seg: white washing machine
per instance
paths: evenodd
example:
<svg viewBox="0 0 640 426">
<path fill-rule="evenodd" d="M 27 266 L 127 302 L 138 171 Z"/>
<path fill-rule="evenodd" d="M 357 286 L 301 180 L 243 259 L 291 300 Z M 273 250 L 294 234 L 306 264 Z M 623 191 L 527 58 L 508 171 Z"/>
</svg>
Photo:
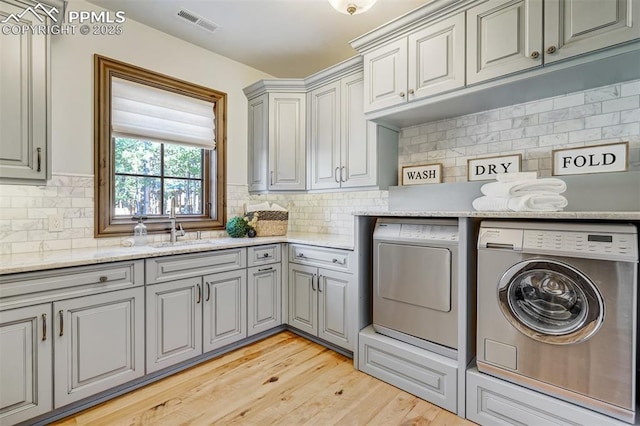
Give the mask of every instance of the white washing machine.
<svg viewBox="0 0 640 426">
<path fill-rule="evenodd" d="M 485 222 L 481 224 L 478 242 L 477 364 L 480 371 L 557 397 L 628 422 L 635 422 L 636 406 L 637 315 L 638 297 L 638 250 L 637 229 L 634 225 L 531 222 Z"/>
</svg>

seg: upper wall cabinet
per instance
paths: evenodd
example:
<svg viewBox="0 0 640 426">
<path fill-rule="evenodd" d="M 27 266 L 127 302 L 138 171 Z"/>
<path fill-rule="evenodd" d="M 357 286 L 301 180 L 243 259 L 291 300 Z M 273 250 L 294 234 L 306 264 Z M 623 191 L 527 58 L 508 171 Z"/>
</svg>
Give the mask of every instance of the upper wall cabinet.
<svg viewBox="0 0 640 426">
<path fill-rule="evenodd" d="M 369 52 L 364 55 L 365 97 L 365 112 L 372 111 L 400 104 L 462 87 L 465 83 L 465 17 L 463 12 L 442 20 Z"/>
<path fill-rule="evenodd" d="M 0 38 L 0 107 L 0 183 L 42 184 L 51 177 L 50 152 L 50 41 L 46 31 L 35 30 L 4 34 Z M 52 18 L 44 13 L 42 9 L 56 6 L 58 11 L 62 10 L 62 2 L 36 8 L 29 9 L 31 13 L 24 13 L 26 8 L 40 3 L 26 1 L 0 0 L 0 21 L 6 22 L 3 27 L 14 26 L 39 28 L 53 23 Z"/>
<path fill-rule="evenodd" d="M 288 87 L 285 80 L 264 80 L 244 89 L 248 99 L 248 179 L 249 191 L 256 192 L 271 190 L 304 190 L 306 186 L 306 170 L 305 166 L 306 144 L 306 97 L 302 80 L 290 80 Z"/>
<path fill-rule="evenodd" d="M 545 0 L 543 17 L 543 0 L 524 0 L 516 1 L 492 0 L 467 10 L 467 79 L 470 84 L 537 67 L 635 39 L 640 37 L 640 32 L 637 26 L 637 12 L 632 7 L 632 0 L 590 1 L 578 0 Z"/>
</svg>

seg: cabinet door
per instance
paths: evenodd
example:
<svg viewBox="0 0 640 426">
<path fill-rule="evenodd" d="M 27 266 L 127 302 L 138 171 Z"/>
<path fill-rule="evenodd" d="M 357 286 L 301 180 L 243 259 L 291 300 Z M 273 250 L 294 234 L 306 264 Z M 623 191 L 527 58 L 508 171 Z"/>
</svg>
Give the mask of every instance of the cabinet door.
<svg viewBox="0 0 640 426">
<path fill-rule="evenodd" d="M 348 318 L 349 308 L 348 297 L 350 282 L 352 279 L 352 275 L 334 271 L 320 269 L 318 277 L 318 337 L 342 347 L 353 351 L 353 349 L 349 334 L 349 322 Z"/>
<path fill-rule="evenodd" d="M 471 84 L 521 71 L 542 65 L 542 0 L 490 0 L 468 10 L 467 15 L 467 82 Z"/>
<path fill-rule="evenodd" d="M 633 0 L 546 0 L 544 13 L 545 63 L 549 63 L 632 40 L 640 38 L 640 31 L 638 24 L 640 17 L 640 3 L 633 4 Z"/>
<path fill-rule="evenodd" d="M 377 184 L 377 141 L 376 134 L 377 124 L 367 121 L 364 115 L 364 81 L 362 72 L 342 79 L 342 126 L 341 137 L 342 141 L 341 150 L 342 165 L 340 171 L 341 187 L 350 187 L 373 186 Z"/>
<path fill-rule="evenodd" d="M 283 94 L 269 93 L 269 190 L 294 190 L 305 189 L 305 150 L 306 118 L 305 114 L 306 94 L 285 93 Z"/>
<path fill-rule="evenodd" d="M 33 34 L 29 31 L 19 34 L 3 35 L 0 40 L 0 112 L 0 180 L 8 182 L 32 181 L 41 183 L 47 180 L 47 158 L 48 121 L 47 116 L 48 102 L 49 38 L 43 34 Z M 0 21 L 5 21 L 11 15 L 20 22 L 10 21 L 18 26 L 42 25 L 33 13 L 24 13 L 26 4 L 10 1 L 2 1 L 0 5 Z M 47 16 L 42 16 L 44 20 L 48 22 Z"/>
<path fill-rule="evenodd" d="M 53 304 L 56 328 L 54 340 L 55 362 L 55 388 L 54 393 L 55 409 L 145 375 L 144 360 L 144 288 L 130 289 L 60 301 Z"/>
<path fill-rule="evenodd" d="M 207 352 L 237 341 L 241 340 L 247 336 L 246 286 L 247 288 L 246 269 L 204 276 L 203 337 L 203 351 Z"/>
<path fill-rule="evenodd" d="M 249 191 L 263 191 L 267 190 L 268 162 L 268 95 L 265 94 L 249 101 L 248 108 L 248 181 Z"/>
<path fill-rule="evenodd" d="M 379 48 L 364 55 L 364 77 L 366 90 L 365 97 L 365 113 L 396 105 L 406 102 L 407 84 L 407 39 L 403 38 L 394 42 Z"/>
<path fill-rule="evenodd" d="M 317 269 L 318 268 L 294 264 L 290 264 L 289 273 L 289 325 L 317 336 L 318 325 L 317 322 L 317 299 L 318 297 L 316 289 Z"/>
<path fill-rule="evenodd" d="M 251 336 L 258 333 L 275 327 L 281 324 L 281 266 L 279 263 L 270 265 L 253 267 L 248 269 L 248 316 L 247 336 Z"/>
<path fill-rule="evenodd" d="M 464 12 L 430 25 L 426 28 L 410 35 L 408 39 L 408 59 L 409 63 L 408 70 L 408 101 L 426 97 L 463 87 L 465 83 L 465 16 Z"/>
<path fill-rule="evenodd" d="M 52 356 L 51 303 L 0 312 L 0 424 L 15 424 L 52 410 Z"/>
<path fill-rule="evenodd" d="M 340 107 L 341 87 L 338 81 L 314 90 L 310 93 L 311 113 L 311 138 L 310 145 L 311 151 L 309 155 L 310 159 L 311 179 L 310 185 L 311 189 L 317 189 L 336 188 L 340 186 L 340 170 L 341 164 L 340 141 L 341 136 L 340 121 L 341 116 Z"/>
<path fill-rule="evenodd" d="M 146 335 L 147 347 L 147 374 L 189 359 L 202 353 L 202 279 L 199 277 L 146 286 L 146 300 L 147 312 L 146 316 L 147 328 Z"/>
</svg>

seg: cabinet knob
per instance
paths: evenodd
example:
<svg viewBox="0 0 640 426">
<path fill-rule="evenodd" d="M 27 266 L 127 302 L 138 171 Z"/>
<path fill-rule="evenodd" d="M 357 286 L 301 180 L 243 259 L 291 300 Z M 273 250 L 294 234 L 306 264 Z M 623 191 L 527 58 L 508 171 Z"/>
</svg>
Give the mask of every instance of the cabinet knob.
<svg viewBox="0 0 640 426">
<path fill-rule="evenodd" d="M 540 55 L 541 54 L 537 51 L 535 51 L 531 53 L 530 57 L 533 59 L 537 59 Z"/>
<path fill-rule="evenodd" d="M 404 92 L 400 92 L 399 95 L 402 99 L 403 98 L 405 97 L 405 93 Z"/>
<path fill-rule="evenodd" d="M 548 54 L 552 54 L 556 52 L 557 50 L 556 46 L 551 46 L 547 48 L 546 53 Z"/>
<path fill-rule="evenodd" d="M 108 278 L 107 276 L 100 276 L 99 278 L 99 282 L 103 283 L 106 282 L 107 282 Z"/>
<path fill-rule="evenodd" d="M 415 91 L 414 93 L 414 89 L 409 89 L 408 93 L 410 94 L 408 95 L 414 95 Z"/>
<path fill-rule="evenodd" d="M 299 252 L 298 257 L 303 258 L 304 257 L 304 253 L 300 253 Z"/>
<path fill-rule="evenodd" d="M 264 258 L 268 258 L 269 257 L 269 253 L 264 253 L 263 256 Z"/>
</svg>

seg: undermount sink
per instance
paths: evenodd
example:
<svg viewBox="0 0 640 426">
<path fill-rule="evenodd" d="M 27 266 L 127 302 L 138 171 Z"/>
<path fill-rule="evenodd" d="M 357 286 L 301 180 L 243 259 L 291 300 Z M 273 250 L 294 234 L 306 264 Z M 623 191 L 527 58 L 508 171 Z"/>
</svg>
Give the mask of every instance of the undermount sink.
<svg viewBox="0 0 640 426">
<path fill-rule="evenodd" d="M 183 241 L 171 242 L 164 242 L 147 244 L 151 247 L 158 248 L 174 247 L 178 247 L 196 245 L 201 245 L 210 244 L 210 240 L 181 240 Z"/>
</svg>

